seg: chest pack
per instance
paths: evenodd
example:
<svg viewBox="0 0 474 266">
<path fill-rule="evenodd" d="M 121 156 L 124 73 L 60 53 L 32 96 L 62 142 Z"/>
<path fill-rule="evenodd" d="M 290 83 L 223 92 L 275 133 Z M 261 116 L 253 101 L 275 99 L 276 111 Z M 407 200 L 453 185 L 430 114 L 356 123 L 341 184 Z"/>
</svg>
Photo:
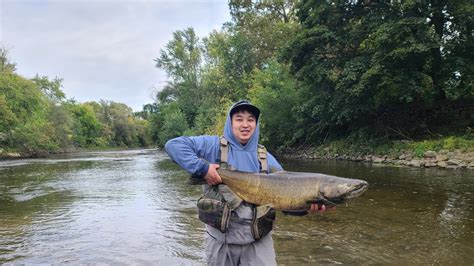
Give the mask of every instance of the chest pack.
<svg viewBox="0 0 474 266">
<path fill-rule="evenodd" d="M 252 210 L 253 218 L 243 222 L 249 222 L 254 239 L 258 240 L 265 236 L 272 230 L 275 219 L 275 210 L 266 205 L 264 206 L 259 206 L 245 202 L 239 197 L 225 184 L 220 184 L 215 186 L 211 186 L 202 197 L 198 200 L 197 204 L 200 220 L 205 223 L 220 230 L 222 233 L 226 233 L 231 220 L 243 220 L 232 212 L 242 204 L 249 206 Z M 229 147 L 228 142 L 224 137 L 220 137 L 220 161 L 221 167 L 228 167 L 227 163 Z M 268 173 L 267 151 L 264 146 L 259 145 L 257 150 L 261 173 Z"/>
</svg>

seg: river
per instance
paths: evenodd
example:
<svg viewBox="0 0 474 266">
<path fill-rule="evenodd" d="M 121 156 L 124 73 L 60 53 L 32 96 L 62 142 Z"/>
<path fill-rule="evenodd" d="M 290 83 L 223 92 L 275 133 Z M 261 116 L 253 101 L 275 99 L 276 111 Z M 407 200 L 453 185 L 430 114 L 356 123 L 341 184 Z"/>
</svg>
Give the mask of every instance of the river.
<svg viewBox="0 0 474 266">
<path fill-rule="evenodd" d="M 204 229 L 197 217 L 195 203 L 200 194 L 200 186 L 186 186 L 187 174 L 170 161 L 164 152 L 153 150 L 127 150 L 77 153 L 46 158 L 0 161 L 0 263 L 29 264 L 73 263 L 189 265 L 204 264 Z M 394 167 L 342 161 L 286 161 L 281 162 L 286 170 L 317 172 L 367 180 L 371 186 L 365 194 L 345 205 L 320 215 L 299 217 L 287 216 L 279 212 L 273 236 L 279 265 L 308 264 L 444 264 L 470 265 L 474 264 L 474 175 L 472 171 Z"/>
</svg>

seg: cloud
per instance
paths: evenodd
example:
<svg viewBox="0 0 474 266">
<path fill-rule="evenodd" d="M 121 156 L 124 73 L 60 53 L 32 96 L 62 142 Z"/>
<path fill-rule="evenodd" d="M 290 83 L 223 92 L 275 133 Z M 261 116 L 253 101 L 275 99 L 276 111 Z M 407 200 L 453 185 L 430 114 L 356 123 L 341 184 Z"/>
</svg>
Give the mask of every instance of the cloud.
<svg viewBox="0 0 474 266">
<path fill-rule="evenodd" d="M 154 59 L 159 56 L 159 51 L 171 40 L 173 31 L 193 27 L 199 37 L 204 37 L 230 19 L 226 1 L 109 1 L 105 0 L 89 1 L 74 0 L 70 1 L 0 0 L 0 43 L 10 50 L 10 59 L 17 63 L 18 73 L 29 78 L 37 74 L 63 78 L 64 90 L 67 96 L 82 102 L 103 99 L 116 101 L 125 103 L 137 111 L 145 104 L 153 101 L 151 97 L 154 89 L 163 87 L 167 78 L 164 72 L 156 68 Z"/>
</svg>

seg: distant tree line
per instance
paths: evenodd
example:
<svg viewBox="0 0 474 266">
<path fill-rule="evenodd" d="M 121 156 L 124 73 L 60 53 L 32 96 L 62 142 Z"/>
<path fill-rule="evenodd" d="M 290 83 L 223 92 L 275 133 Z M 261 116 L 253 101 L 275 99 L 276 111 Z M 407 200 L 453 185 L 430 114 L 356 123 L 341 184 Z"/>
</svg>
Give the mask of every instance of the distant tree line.
<svg viewBox="0 0 474 266">
<path fill-rule="evenodd" d="M 15 64 L 10 62 L 6 50 L 2 48 L 0 52 L 0 150 L 5 151 L 15 151 L 27 156 L 41 156 L 49 153 L 70 151 L 76 148 L 105 147 L 116 146 L 125 147 L 144 146 L 149 145 L 148 121 L 133 113 L 131 108 L 124 104 L 103 100 L 95 102 L 78 103 L 74 100 L 67 100 L 62 88 L 62 80 L 57 78 L 51 80 L 45 76 L 36 75 L 33 79 L 28 79 L 15 73 L 16 69 Z"/>
<path fill-rule="evenodd" d="M 474 3 L 469 0 L 429 0 L 383 1 L 361 0 L 320 1 L 316 0 L 296 1 L 252 1 L 230 0 L 229 5 L 232 21 L 226 23 L 220 31 L 214 31 L 202 39 L 198 38 L 192 28 L 176 31 L 173 37 L 155 60 L 157 67 L 166 71 L 170 80 L 167 86 L 158 93 L 149 118 L 152 140 L 161 145 L 168 139 L 179 135 L 208 134 L 221 134 L 226 110 L 233 101 L 246 97 L 262 108 L 262 138 L 268 147 L 281 148 L 319 144 L 329 139 L 354 138 L 414 139 L 440 136 L 444 134 L 462 134 L 474 126 L 474 84 L 474 44 L 473 25 Z"/>
<path fill-rule="evenodd" d="M 222 134 L 227 110 L 231 103 L 240 99 L 250 99 L 262 109 L 261 126 L 261 139 L 268 148 L 282 150 L 303 145 L 318 145 L 327 141 L 340 139 L 365 140 L 423 139 L 445 135 L 468 134 L 474 139 L 474 52 L 474 3 L 470 0 L 389 0 L 381 1 L 363 0 L 305 1 L 289 0 L 253 1 L 231 0 L 228 6 L 233 19 L 200 40 L 192 28 L 177 30 L 155 60 L 157 67 L 164 70 L 169 78 L 168 84 L 157 93 L 155 102 L 144 105 L 143 110 L 135 113 L 124 104 L 107 101 L 80 103 L 67 99 L 61 89 L 61 80 L 37 76 L 30 80 L 15 74 L 15 65 L 8 60 L 5 49 L 0 51 L 0 144 L 2 148 L 38 153 L 61 151 L 76 147 L 133 146 L 163 145 L 170 138 L 182 135 L 211 134 Z"/>
</svg>

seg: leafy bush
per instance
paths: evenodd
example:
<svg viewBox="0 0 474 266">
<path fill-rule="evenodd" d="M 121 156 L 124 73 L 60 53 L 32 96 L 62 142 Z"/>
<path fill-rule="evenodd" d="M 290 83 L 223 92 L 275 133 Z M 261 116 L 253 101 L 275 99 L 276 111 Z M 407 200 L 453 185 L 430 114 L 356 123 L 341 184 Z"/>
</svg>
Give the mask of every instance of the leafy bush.
<svg viewBox="0 0 474 266">
<path fill-rule="evenodd" d="M 29 156 L 39 156 L 58 151 L 60 146 L 59 145 L 55 130 L 51 123 L 39 121 L 35 121 L 35 122 L 20 126 L 11 132 L 9 139 L 9 143 L 11 147 L 15 147 L 17 149 L 22 153 L 24 153 Z"/>
<path fill-rule="evenodd" d="M 159 132 L 159 143 L 162 147 L 169 139 L 183 135 L 189 128 L 186 118 L 183 112 L 179 109 L 177 105 L 171 104 L 165 107 L 162 114 L 164 118 L 162 126 Z"/>
</svg>

